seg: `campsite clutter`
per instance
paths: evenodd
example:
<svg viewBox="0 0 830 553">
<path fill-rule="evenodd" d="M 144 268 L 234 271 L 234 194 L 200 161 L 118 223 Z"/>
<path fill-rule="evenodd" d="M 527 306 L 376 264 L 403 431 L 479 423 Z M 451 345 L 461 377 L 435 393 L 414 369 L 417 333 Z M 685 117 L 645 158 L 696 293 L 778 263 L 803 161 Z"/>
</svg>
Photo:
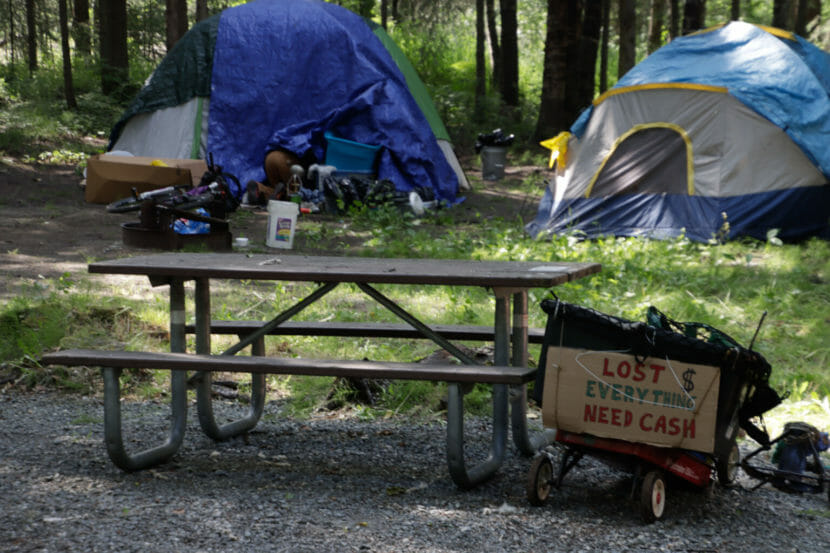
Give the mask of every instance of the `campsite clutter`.
<svg viewBox="0 0 830 553">
<path fill-rule="evenodd" d="M 247 183 L 243 205 L 247 207 L 268 207 L 270 213 L 274 208 L 269 203 L 273 201 L 293 202 L 299 205 L 299 213 L 323 213 L 342 214 L 354 206 L 365 206 L 375 208 L 385 204 L 393 205 L 405 212 L 410 211 L 417 215 L 423 215 L 426 209 L 439 207 L 431 188 L 415 185 L 407 192 L 400 191 L 391 180 L 377 178 L 377 161 L 381 150 L 380 146 L 364 144 L 336 136 L 329 132 L 325 132 L 326 143 L 324 164 L 308 163 L 317 160 L 312 156 L 304 155 L 307 168 L 300 164 L 301 160 L 291 152 L 275 151 L 267 153 L 265 161 L 266 183 L 251 181 Z"/>
<path fill-rule="evenodd" d="M 201 160 L 166 160 L 134 157 L 126 151 L 116 155 L 96 156 L 90 163 L 86 187 L 92 186 L 96 198 L 109 198 L 130 193 L 107 204 L 107 211 L 115 213 L 140 211 L 139 221 L 121 224 L 124 244 L 140 247 L 179 249 L 188 245 L 200 244 L 217 251 L 231 250 L 232 237 L 226 217 L 240 205 L 232 190 L 241 188 L 237 177 L 215 164 L 211 153 L 207 165 Z M 313 156 L 305 155 L 303 159 L 283 150 L 270 151 L 265 160 L 266 182 L 248 181 L 241 205 L 250 208 L 268 208 L 268 221 L 266 226 L 265 245 L 276 248 L 292 248 L 299 215 L 317 213 L 343 214 L 355 205 L 373 208 L 388 204 L 420 216 L 428 209 L 440 206 L 429 188 L 417 186 L 408 192 L 400 192 L 389 179 L 376 179 L 376 161 L 381 147 L 361 144 L 326 133 L 327 145 L 324 165 L 313 163 L 307 170 L 300 164 L 316 160 Z M 197 172 L 202 166 L 206 168 L 199 178 Z"/>
<path fill-rule="evenodd" d="M 548 316 L 536 385 L 537 401 L 541 403 L 544 426 L 556 430 L 555 442 L 561 446 L 559 456 L 545 449 L 532 462 L 526 487 L 529 503 L 541 506 L 585 455 L 593 456 L 634 475 L 631 497 L 637 501 L 639 513 L 647 523 L 661 519 L 665 513 L 669 484 L 679 480 L 704 489 L 713 482 L 713 473 L 722 486 L 733 485 L 739 465 L 751 476 L 789 491 L 827 491 L 830 501 L 830 479 L 817 454 L 828 446 L 828 436 L 803 423 L 790 423 L 781 437 L 771 441 L 765 427 L 756 424 L 763 414 L 778 405 L 782 398 L 769 386 L 770 364 L 752 348 L 763 318 L 749 347 L 744 347 L 723 332 L 706 324 L 676 322 L 651 306 L 645 322 L 634 322 L 555 299 L 541 302 Z M 741 462 L 737 439 L 740 428 L 762 446 Z M 759 466 L 753 458 L 779 444 L 771 460 Z M 817 477 L 804 476 L 809 467 Z"/>
<path fill-rule="evenodd" d="M 179 249 L 189 245 L 203 245 L 214 251 L 231 250 L 231 236 L 227 215 L 237 209 L 239 203 L 231 192 L 231 182 L 238 186 L 238 180 L 234 175 L 224 172 L 221 166 L 215 164 L 210 154 L 207 167 L 195 185 L 190 182 L 159 187 L 159 181 L 151 178 L 141 184 L 150 189 L 140 193 L 137 186 L 132 187 L 129 195 L 111 202 L 107 206 L 107 211 L 113 213 L 139 212 L 139 222 L 126 222 L 121 225 L 123 242 L 128 245 L 142 248 Z M 153 160 L 148 164 L 155 169 L 169 168 L 163 160 Z M 135 159 L 128 156 L 119 156 L 118 160 L 127 160 L 126 165 L 134 168 L 129 162 Z M 168 172 L 159 173 L 164 177 Z M 187 180 L 191 181 L 190 171 Z"/>
<path fill-rule="evenodd" d="M 570 133 L 548 143 L 558 167 L 540 202 L 536 218 L 525 227 L 532 237 L 571 232 L 588 238 L 608 235 L 665 238 L 684 236 L 696 241 L 750 237 L 765 241 L 771 232 L 783 240 L 797 240 L 812 236 L 830 237 L 830 153 L 825 144 L 830 130 L 830 55 L 790 32 L 733 21 L 725 26 L 677 38 L 650 55 L 593 102 L 572 125 Z"/>
</svg>

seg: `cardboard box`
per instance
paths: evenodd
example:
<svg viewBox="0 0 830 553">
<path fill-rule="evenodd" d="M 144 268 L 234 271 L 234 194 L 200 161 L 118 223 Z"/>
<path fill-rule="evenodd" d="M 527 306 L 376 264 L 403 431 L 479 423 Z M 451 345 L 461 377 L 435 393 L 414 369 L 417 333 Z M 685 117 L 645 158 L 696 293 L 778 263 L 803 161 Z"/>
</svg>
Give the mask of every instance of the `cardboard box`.
<svg viewBox="0 0 830 553">
<path fill-rule="evenodd" d="M 720 375 L 720 368 L 657 358 L 636 358 L 630 354 L 551 346 L 548 350 L 543 396 L 543 422 L 546 427 L 645 444 L 686 449 L 707 453 L 714 452 Z"/>
<path fill-rule="evenodd" d="M 85 194 L 85 201 L 92 203 L 107 203 L 130 196 L 134 187 L 139 193 L 154 189 L 183 184 L 198 184 L 207 169 L 205 160 L 120 156 L 103 154 L 90 157 L 87 163 Z M 153 161 L 162 161 L 166 166 L 152 165 Z"/>
</svg>

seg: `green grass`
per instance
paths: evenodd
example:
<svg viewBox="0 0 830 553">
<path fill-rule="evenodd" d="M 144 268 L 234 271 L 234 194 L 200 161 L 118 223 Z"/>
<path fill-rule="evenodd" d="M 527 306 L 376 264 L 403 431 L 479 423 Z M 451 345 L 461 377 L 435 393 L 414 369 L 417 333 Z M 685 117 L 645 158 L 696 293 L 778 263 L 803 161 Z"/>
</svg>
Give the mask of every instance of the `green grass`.
<svg viewBox="0 0 830 553">
<path fill-rule="evenodd" d="M 825 427 L 830 419 L 830 370 L 830 330 L 827 323 L 830 304 L 830 246 L 821 239 L 790 245 L 745 241 L 703 245 L 685 240 L 657 241 L 628 238 L 612 238 L 584 241 L 559 236 L 551 241 L 533 241 L 523 235 L 517 222 L 489 221 L 473 233 L 456 231 L 447 212 L 437 226 L 405 219 L 372 230 L 363 244 L 373 255 L 547 261 L 596 261 L 604 268 L 596 275 L 552 289 L 531 291 L 529 323 L 543 327 L 546 315 L 536 306 L 553 292 L 565 300 L 629 319 L 644 320 L 647 307 L 652 304 L 675 320 L 705 322 L 720 329 L 745 345 L 751 341 L 763 313 L 768 312 L 754 346 L 773 366 L 771 382 L 778 391 L 791 393 L 793 398 L 778 410 L 788 418 L 806 418 Z M 97 385 L 83 370 L 42 369 L 27 361 L 54 347 L 123 347 L 129 349 L 167 349 L 167 301 L 157 293 L 152 301 L 124 301 L 123 290 L 89 286 L 84 275 L 64 275 L 5 303 L 0 310 L 0 361 L 24 373 L 24 385 L 52 385 L 64 389 L 88 392 Z M 491 293 L 473 288 L 380 286 L 381 291 L 415 314 L 435 323 L 490 324 L 493 307 Z M 415 360 L 430 354 L 435 347 L 419 340 L 346 340 L 322 337 L 281 337 L 268 339 L 268 353 L 286 356 Z M 213 315 L 222 318 L 267 318 L 311 291 L 313 285 L 248 282 L 240 288 L 229 284 L 214 287 Z M 301 314 L 311 320 L 394 320 L 393 316 L 349 286 L 342 286 Z M 420 383 L 395 383 L 363 417 L 405 412 L 428 415 L 441 409 L 442 388 Z M 330 398 L 343 392 L 332 388 L 332 380 L 295 378 L 274 379 L 273 392 L 287 402 L 289 413 L 304 417 L 324 407 Z M 127 390 L 145 398 L 161 392 L 166 381 L 163 376 L 138 373 L 128 378 Z M 489 410 L 488 392 L 484 389 L 472 393 L 468 406 L 477 413 Z M 333 245 L 353 229 L 353 225 L 336 225 L 325 232 Z M 231 338 L 214 338 L 213 349 L 218 352 L 229 345 Z M 531 347 L 531 363 L 538 359 L 539 347 Z"/>
</svg>

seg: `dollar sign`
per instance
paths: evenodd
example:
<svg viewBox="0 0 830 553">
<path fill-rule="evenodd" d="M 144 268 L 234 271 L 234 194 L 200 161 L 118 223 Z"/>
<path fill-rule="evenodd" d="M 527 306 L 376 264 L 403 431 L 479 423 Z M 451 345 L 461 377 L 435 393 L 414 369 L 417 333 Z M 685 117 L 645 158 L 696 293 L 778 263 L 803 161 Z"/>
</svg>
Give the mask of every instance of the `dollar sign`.
<svg viewBox="0 0 830 553">
<path fill-rule="evenodd" d="M 683 387 L 687 392 L 691 392 L 694 388 L 694 384 L 692 380 L 693 377 L 696 373 L 696 371 L 692 369 L 688 369 L 682 374 L 683 382 Z"/>
</svg>

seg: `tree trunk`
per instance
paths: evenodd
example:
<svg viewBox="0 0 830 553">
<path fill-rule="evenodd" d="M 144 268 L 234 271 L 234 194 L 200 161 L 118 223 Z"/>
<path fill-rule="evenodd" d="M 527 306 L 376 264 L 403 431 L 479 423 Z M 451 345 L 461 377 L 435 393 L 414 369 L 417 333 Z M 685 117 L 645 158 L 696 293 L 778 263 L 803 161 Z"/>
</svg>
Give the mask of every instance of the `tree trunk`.
<svg viewBox="0 0 830 553">
<path fill-rule="evenodd" d="M 586 2 L 581 24 L 581 32 L 578 38 L 578 43 L 576 59 L 568 59 L 568 73 L 576 74 L 575 88 L 572 92 L 568 89 L 568 112 L 569 120 L 574 121 L 581 110 L 590 105 L 594 97 L 595 87 L 596 64 L 602 18 L 602 2 Z"/>
<path fill-rule="evenodd" d="M 797 35 L 806 36 L 807 32 L 806 26 L 808 21 L 809 5 L 809 0 L 798 0 L 794 25 L 794 31 Z"/>
<path fill-rule="evenodd" d="M 565 29 L 569 0 L 547 0 L 547 28 L 545 42 L 540 110 L 534 135 L 535 140 L 542 140 L 552 137 L 568 127 L 569 123 L 565 116 L 567 57 L 567 42 Z"/>
<path fill-rule="evenodd" d="M 37 49 L 36 18 L 36 9 L 35 0 L 26 0 L 26 13 L 27 35 L 27 55 L 28 67 L 31 74 L 38 70 Z"/>
<path fill-rule="evenodd" d="M 106 95 L 115 95 L 120 92 L 128 85 L 129 69 L 127 46 L 127 31 L 126 0 L 98 0 L 100 24 L 99 28 L 101 65 L 102 92 Z"/>
<path fill-rule="evenodd" d="M 600 73 L 599 92 L 602 93 L 606 91 L 608 87 L 608 64 L 609 48 L 610 26 L 610 0 L 602 0 L 602 28 L 600 52 Z"/>
<path fill-rule="evenodd" d="M 384 30 L 388 29 L 388 0 L 381 0 L 381 25 Z"/>
<path fill-rule="evenodd" d="M 476 121 L 480 120 L 484 112 L 484 99 L 486 95 L 486 73 L 485 50 L 485 5 L 484 0 L 476 0 L 476 32 L 475 41 L 476 45 L 475 56 L 475 96 L 474 117 Z"/>
<path fill-rule="evenodd" d="M 662 46 L 663 23 L 664 19 L 666 0 L 652 0 L 651 5 L 651 12 L 649 22 L 648 53 L 652 53 Z"/>
<path fill-rule="evenodd" d="M 731 0 L 731 10 L 730 19 L 733 21 L 740 21 L 740 0 Z"/>
<path fill-rule="evenodd" d="M 195 19 L 196 22 L 202 21 L 208 17 L 208 13 L 207 0 L 196 0 Z"/>
<path fill-rule="evenodd" d="M 77 109 L 74 86 L 72 75 L 71 56 L 69 44 L 69 38 L 68 17 L 66 0 L 58 0 L 59 7 L 60 33 L 62 56 L 64 84 L 64 93 L 68 110 L 72 110 Z"/>
<path fill-rule="evenodd" d="M 670 39 L 677 38 L 680 34 L 680 15 L 679 0 L 670 0 L 670 9 L 671 13 L 670 16 L 669 33 Z"/>
<path fill-rule="evenodd" d="M 11 74 L 12 78 L 14 77 L 15 55 L 15 34 L 14 19 L 15 11 L 14 9 L 13 0 L 8 0 L 9 26 L 9 44 L 10 50 Z"/>
<path fill-rule="evenodd" d="M 686 0 L 684 8 L 683 27 L 683 34 L 685 35 L 704 28 L 705 24 L 705 0 Z"/>
<path fill-rule="evenodd" d="M 186 33 L 188 25 L 187 16 L 187 0 L 166 0 L 165 19 L 166 17 L 166 46 L 168 51 L 172 48 L 179 39 Z"/>
<path fill-rule="evenodd" d="M 635 0 L 619 0 L 618 8 L 619 14 L 619 42 L 618 78 L 620 78 L 630 69 L 635 65 L 636 57 L 636 5 Z"/>
<path fill-rule="evenodd" d="M 73 22 L 72 27 L 72 34 L 75 44 L 75 51 L 87 56 L 91 55 L 91 33 L 89 9 L 89 0 L 74 0 Z"/>
<path fill-rule="evenodd" d="M 492 78 L 493 88 L 500 89 L 502 70 L 501 50 L 494 3 L 496 0 L 485 0 L 486 12 L 486 22 L 490 43 L 492 70 Z"/>
<path fill-rule="evenodd" d="M 514 107 L 519 106 L 518 68 L 517 0 L 500 0 L 500 8 L 502 28 L 501 39 L 502 69 L 501 89 L 502 101 L 504 105 Z"/>
<path fill-rule="evenodd" d="M 773 5 L 773 15 L 772 26 L 775 27 L 788 30 L 792 28 L 791 25 L 789 15 L 791 11 L 791 0 L 774 0 Z"/>
</svg>

